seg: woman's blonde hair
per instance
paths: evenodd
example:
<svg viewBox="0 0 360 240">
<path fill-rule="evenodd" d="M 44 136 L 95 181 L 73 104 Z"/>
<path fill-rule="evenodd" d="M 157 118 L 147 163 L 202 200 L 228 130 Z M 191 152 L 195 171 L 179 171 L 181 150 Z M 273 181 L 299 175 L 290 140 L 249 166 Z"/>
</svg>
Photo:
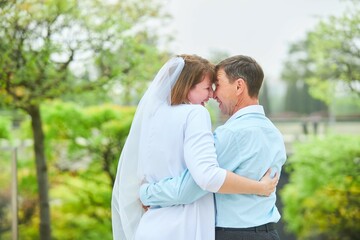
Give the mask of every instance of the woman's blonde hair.
<svg viewBox="0 0 360 240">
<path fill-rule="evenodd" d="M 185 63 L 184 67 L 172 89 L 171 94 L 171 105 L 177 105 L 185 103 L 188 103 L 188 95 L 189 91 L 204 79 L 205 75 L 209 75 L 213 84 L 215 81 L 215 66 L 207 60 L 197 55 L 192 55 L 182 54 L 177 56 L 184 59 Z"/>
</svg>

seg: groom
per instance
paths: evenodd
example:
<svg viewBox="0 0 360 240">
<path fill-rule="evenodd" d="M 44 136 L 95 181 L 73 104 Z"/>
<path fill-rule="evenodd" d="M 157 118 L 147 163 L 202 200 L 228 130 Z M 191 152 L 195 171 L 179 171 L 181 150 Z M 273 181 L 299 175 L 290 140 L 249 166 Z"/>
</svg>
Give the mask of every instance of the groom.
<svg viewBox="0 0 360 240">
<path fill-rule="evenodd" d="M 286 160 L 286 152 L 282 136 L 278 130 L 265 115 L 263 108 L 259 103 L 258 97 L 264 76 L 262 68 L 255 60 L 247 56 L 239 55 L 225 59 L 215 66 L 217 78 L 214 99 L 218 101 L 221 112 L 230 116 L 226 123 L 215 130 L 214 135 L 216 150 L 220 167 L 234 172 L 242 176 L 258 180 L 264 175 L 267 169 L 271 168 L 273 175 L 277 172 L 280 176 L 281 169 Z M 280 239 L 275 228 L 275 223 L 279 221 L 280 215 L 276 205 L 276 196 L 274 191 L 268 198 L 255 195 L 227 194 L 215 193 L 216 211 L 216 240 L 235 239 Z M 140 198 L 145 206 L 167 206 L 179 204 L 188 204 L 209 193 L 200 189 L 193 180 L 187 170 L 178 178 L 165 179 L 157 183 L 145 184 L 141 187 Z"/>
</svg>

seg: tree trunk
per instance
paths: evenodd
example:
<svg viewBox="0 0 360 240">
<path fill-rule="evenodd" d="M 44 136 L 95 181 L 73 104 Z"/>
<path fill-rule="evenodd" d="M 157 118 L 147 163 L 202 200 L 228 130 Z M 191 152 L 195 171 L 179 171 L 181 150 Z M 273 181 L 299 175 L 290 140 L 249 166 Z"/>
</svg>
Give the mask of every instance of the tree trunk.
<svg viewBox="0 0 360 240">
<path fill-rule="evenodd" d="M 48 190 L 48 180 L 47 165 L 45 156 L 44 143 L 44 136 L 41 117 L 40 110 L 39 106 L 32 106 L 27 110 L 31 117 L 31 122 L 33 134 L 34 146 L 36 165 L 37 181 L 39 197 L 40 219 L 40 240 L 51 240 L 51 225 L 49 201 Z"/>
</svg>

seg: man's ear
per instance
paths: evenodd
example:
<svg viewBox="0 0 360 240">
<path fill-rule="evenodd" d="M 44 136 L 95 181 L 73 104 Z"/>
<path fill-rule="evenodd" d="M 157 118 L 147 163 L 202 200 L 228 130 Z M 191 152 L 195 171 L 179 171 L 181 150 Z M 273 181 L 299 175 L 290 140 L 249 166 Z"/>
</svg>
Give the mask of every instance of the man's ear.
<svg viewBox="0 0 360 240">
<path fill-rule="evenodd" d="M 246 86 L 246 85 L 245 81 L 241 78 L 237 79 L 235 82 L 236 86 L 236 90 L 238 94 L 240 94 L 245 90 Z"/>
</svg>

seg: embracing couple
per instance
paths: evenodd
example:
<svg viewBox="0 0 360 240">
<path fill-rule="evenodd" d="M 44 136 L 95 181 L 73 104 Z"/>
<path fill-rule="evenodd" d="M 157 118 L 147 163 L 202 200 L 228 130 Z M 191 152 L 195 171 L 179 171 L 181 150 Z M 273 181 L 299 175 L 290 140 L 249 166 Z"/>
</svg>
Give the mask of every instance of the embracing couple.
<svg viewBox="0 0 360 240">
<path fill-rule="evenodd" d="M 196 55 L 184 55 L 173 57 L 161 68 L 142 98 L 137 108 L 128 137 L 120 157 L 112 198 L 112 219 L 113 235 L 115 240 L 180 240 L 280 239 L 274 225 L 281 218 L 276 203 L 275 191 L 282 167 L 286 160 L 286 151 L 281 133 L 265 115 L 263 107 L 259 103 L 258 96 L 264 77 L 263 69 L 253 58 L 241 55 L 231 57 L 222 61 L 215 66 L 207 60 Z M 212 97 L 218 102 L 222 113 L 228 115 L 229 119 L 212 133 L 210 116 L 204 105 Z"/>
</svg>

